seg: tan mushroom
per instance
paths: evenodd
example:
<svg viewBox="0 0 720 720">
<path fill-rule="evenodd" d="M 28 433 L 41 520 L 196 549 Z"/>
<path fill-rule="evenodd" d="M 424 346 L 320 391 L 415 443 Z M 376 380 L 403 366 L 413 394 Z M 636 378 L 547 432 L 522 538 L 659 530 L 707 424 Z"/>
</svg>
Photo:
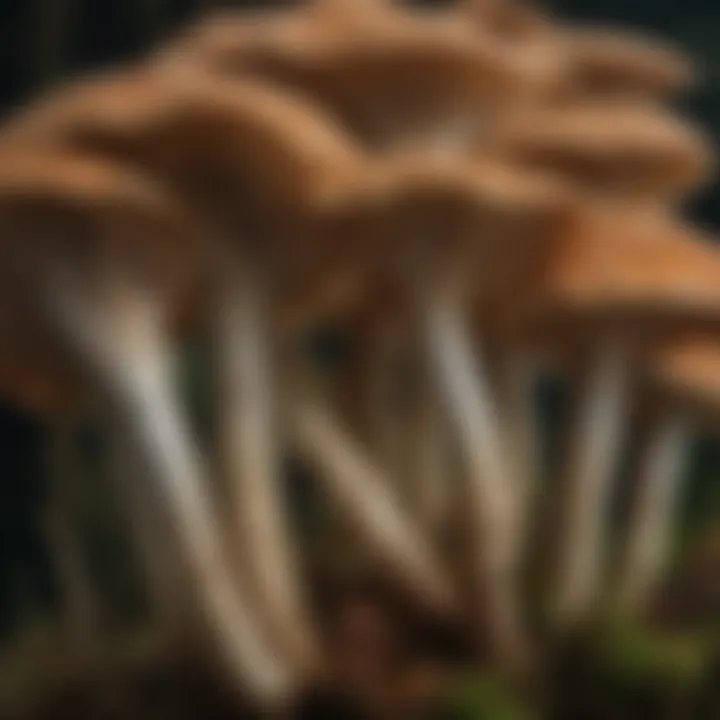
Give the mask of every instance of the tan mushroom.
<svg viewBox="0 0 720 720">
<path fill-rule="evenodd" d="M 666 565 L 669 547 L 675 530 L 683 478 L 683 468 L 689 457 L 689 446 L 693 438 L 693 427 L 707 425 L 714 429 L 718 395 L 718 355 L 714 339 L 710 335 L 674 339 L 649 358 L 648 381 L 656 398 L 654 414 L 640 449 L 640 461 L 626 533 L 619 550 L 613 600 L 616 611 L 632 615 L 644 611 L 658 589 Z"/>
<path fill-rule="evenodd" d="M 329 12 L 326 4 L 318 6 L 314 12 L 266 15 L 258 23 L 245 13 L 223 14 L 199 24 L 160 53 L 159 64 L 165 68 L 199 66 L 236 77 L 249 74 L 303 91 L 325 105 L 365 141 L 381 147 L 408 144 L 463 148 L 481 125 L 490 121 L 516 96 L 536 84 L 535 70 L 517 62 L 513 55 L 489 38 L 479 43 L 477 30 L 456 17 L 452 22 L 436 23 L 416 14 L 395 12 L 388 8 L 378 12 Z"/>
<path fill-rule="evenodd" d="M 600 211 L 590 210 L 589 232 L 602 243 L 604 232 L 609 240 L 619 227 L 650 237 L 654 232 L 665 233 L 663 214 L 658 208 L 662 199 L 673 201 L 708 176 L 713 154 L 705 137 L 692 127 L 669 114 L 638 104 L 623 103 L 616 106 L 585 104 L 563 107 L 538 108 L 509 122 L 498 134 L 497 150 L 500 155 L 539 171 L 555 174 L 573 183 L 585 203 L 600 204 Z M 503 411 L 502 423 L 514 466 L 515 481 L 519 487 L 519 528 L 529 528 L 527 517 L 539 467 L 536 419 L 532 403 L 532 387 L 538 374 L 537 359 L 500 343 L 493 349 L 497 357 L 496 387 L 501 394 Z M 492 258 L 488 266 L 494 269 L 509 262 L 518 275 L 503 284 L 479 284 L 478 302 L 492 325 L 493 307 L 509 288 L 523 288 L 524 272 L 532 272 L 538 256 L 521 248 L 517 254 L 504 247 L 503 257 Z M 542 250 L 546 240 L 537 236 L 531 247 Z"/>
<path fill-rule="evenodd" d="M 201 479 L 202 471 L 169 384 L 167 327 L 183 289 L 189 260 L 188 225 L 160 187 L 137 173 L 94 159 L 44 150 L 4 151 L 0 174 L 0 218 L 4 272 L 15 281 L 5 287 L 17 308 L 31 318 L 40 338 L 57 348 L 73 367 L 78 367 L 104 403 L 126 445 L 142 462 L 153 485 L 145 488 L 142 476 L 125 478 L 137 484 L 133 490 L 170 531 L 153 538 L 162 541 L 168 556 L 182 558 L 182 603 L 192 614 L 187 631 L 193 635 L 202 627 L 205 640 L 231 679 L 261 701 L 273 705 L 284 700 L 291 687 L 287 670 L 268 650 L 243 599 L 239 596 L 225 563 Z"/>
<path fill-rule="evenodd" d="M 302 669 L 306 668 L 309 639 L 303 632 L 296 577 L 297 570 L 282 514 L 278 512 L 274 473 L 275 451 L 265 445 L 274 435 L 257 425 L 269 410 L 268 381 L 258 353 L 266 353 L 266 343 L 256 335 L 272 325 L 258 316 L 257 302 L 275 304 L 266 294 L 293 276 L 310 260 L 309 268 L 344 251 L 333 232 L 324 230 L 324 217 L 332 230 L 347 208 L 354 212 L 357 182 L 364 168 L 365 156 L 317 110 L 286 91 L 281 92 L 254 80 L 232 81 L 196 73 L 169 75 L 163 72 L 94 81 L 20 116 L 4 135 L 12 143 L 63 143 L 135 162 L 169 183 L 198 215 L 211 235 L 207 248 L 212 272 L 219 274 L 215 290 L 223 290 L 215 314 L 222 322 L 217 337 L 223 348 L 227 413 L 223 421 L 236 501 L 233 505 L 239 532 L 248 533 L 241 548 L 249 562 L 252 586 L 262 600 L 258 605 L 281 646 L 288 648 Z M 374 516 L 372 501 L 345 503 L 346 482 L 324 473 L 325 490 L 353 515 L 356 525 L 372 545 L 396 542 L 398 530 L 403 534 L 398 546 L 385 548 L 398 578 L 410 575 L 426 583 L 425 601 L 447 600 L 441 575 L 414 529 L 401 514 L 393 521 L 396 529 L 390 536 Z M 326 443 L 311 452 L 331 452 Z M 368 202 L 377 204 L 382 198 L 375 193 Z M 363 498 L 363 486 L 352 491 Z"/>
<path fill-rule="evenodd" d="M 473 533 L 471 578 L 483 599 L 472 606 L 471 615 L 488 635 L 494 658 L 507 667 L 523 662 L 520 657 L 526 650 L 518 612 L 513 563 L 509 554 L 512 511 L 494 415 L 495 411 L 482 369 L 473 364 L 460 327 L 466 290 L 473 284 L 466 274 L 483 265 L 483 253 L 493 254 L 496 243 L 502 243 L 509 237 L 528 237 L 531 226 L 541 233 L 566 213 L 567 189 L 540 176 L 490 161 L 461 163 L 451 159 L 413 155 L 396 158 L 394 170 L 385 168 L 373 182 L 386 198 L 387 211 L 378 230 L 380 286 L 400 287 L 402 303 L 413 310 L 424 353 L 432 361 L 432 381 L 437 384 L 445 412 L 461 442 L 466 481 L 463 493 Z"/>
<path fill-rule="evenodd" d="M 524 279 L 524 295 L 508 302 L 506 325 L 523 318 L 514 330 L 529 334 L 546 349 L 575 347 L 592 371 L 582 373 L 587 385 L 582 390 L 557 503 L 560 516 L 556 523 L 558 538 L 556 549 L 552 612 L 562 627 L 585 620 L 598 598 L 608 506 L 612 493 L 614 468 L 625 429 L 627 394 L 633 360 L 642 345 L 689 326 L 713 323 L 716 306 L 715 257 L 713 250 L 694 240 L 682 224 L 666 216 L 627 222 L 632 213 L 605 215 L 598 210 L 582 213 L 558 237 L 558 242 Z"/>
</svg>

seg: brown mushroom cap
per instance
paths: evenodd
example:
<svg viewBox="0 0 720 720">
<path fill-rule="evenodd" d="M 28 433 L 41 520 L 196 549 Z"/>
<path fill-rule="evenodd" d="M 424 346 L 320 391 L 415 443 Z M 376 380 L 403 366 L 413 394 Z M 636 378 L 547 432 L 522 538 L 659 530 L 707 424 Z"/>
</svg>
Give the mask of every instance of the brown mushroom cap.
<svg viewBox="0 0 720 720">
<path fill-rule="evenodd" d="M 649 369 L 650 380 L 666 401 L 704 420 L 711 420 L 716 426 L 720 417 L 720 347 L 714 336 L 686 336 L 681 339 L 674 339 L 660 349 Z"/>
<path fill-rule="evenodd" d="M 475 20 L 491 32 L 504 38 L 516 40 L 532 38 L 546 30 L 550 20 L 546 13 L 541 10 L 535 2 L 526 0 L 461 0 L 460 5 L 460 11 Z"/>
<path fill-rule="evenodd" d="M 691 125 L 659 109 L 637 104 L 602 105 L 597 103 L 585 103 L 572 106 L 540 108 L 512 118 L 497 134 L 498 152 L 519 163 L 564 174 L 591 192 L 619 196 L 672 196 L 685 191 L 709 177 L 714 166 L 712 146 L 704 134 Z"/>
<path fill-rule="evenodd" d="M 676 48 L 655 38 L 637 35 L 618 28 L 568 26 L 558 32 L 557 39 L 561 46 L 571 70 L 565 90 L 574 97 L 581 91 L 594 96 L 624 94 L 630 96 L 644 95 L 661 98 L 679 93 L 693 85 L 696 77 L 696 71 L 689 57 Z"/>
<path fill-rule="evenodd" d="M 3 139 L 14 145 L 35 143 L 72 146 L 119 154 L 125 159 L 135 159 L 156 170 L 181 173 L 185 169 L 218 168 L 245 180 L 246 190 L 254 198 L 272 193 L 274 202 L 298 206 L 321 187 L 330 191 L 343 179 L 339 176 L 327 177 L 335 170 L 354 170 L 359 158 L 346 135 L 317 109 L 287 91 L 280 92 L 249 79 L 239 82 L 190 74 L 179 76 L 128 73 L 84 82 L 20 113 L 6 128 Z"/>
<path fill-rule="evenodd" d="M 536 79 L 544 78 L 543 87 L 549 91 L 548 98 L 557 101 L 576 101 L 583 98 L 647 97 L 661 100 L 690 88 L 696 82 L 696 70 L 693 62 L 686 54 L 666 41 L 617 28 L 593 25 L 587 26 L 560 23 L 535 2 L 523 0 L 464 0 L 458 8 L 442 12 L 443 16 L 460 15 L 466 22 L 470 20 L 480 31 L 503 43 L 520 58 L 526 58 L 526 69 L 534 68 Z"/>
<path fill-rule="evenodd" d="M 404 133 L 430 128 L 454 120 L 479 117 L 482 113 L 503 105 L 510 95 L 523 91 L 536 82 L 535 72 L 494 39 L 478 37 L 478 30 L 460 19 L 438 23 L 416 13 L 400 13 L 389 8 L 379 12 L 354 14 L 345 22 L 311 22 L 311 16 L 298 16 L 255 24 L 242 14 L 233 22 L 223 18 L 199 27 L 161 54 L 161 62 L 194 63 L 230 74 L 252 74 L 301 89 L 331 107 L 348 125 L 369 139 L 387 138 L 388 128 L 393 139 Z"/>
<path fill-rule="evenodd" d="M 54 326 L 36 307 L 40 278 L 35 271 L 39 259 L 61 258 L 73 265 L 78 278 L 90 285 L 102 285 L 108 262 L 133 266 L 142 280 L 167 296 L 171 311 L 178 307 L 187 288 L 187 269 L 191 263 L 188 239 L 191 226 L 163 189 L 135 171 L 89 157 L 56 152 L 4 153 L 0 165 L 0 244 L 3 310 L 0 314 L 0 388 L 6 396 L 33 411 L 48 413 L 65 411 L 85 400 L 82 375 L 56 336 Z M 104 229 L 122 227 L 122 232 L 107 234 Z"/>
<path fill-rule="evenodd" d="M 323 297 L 319 280 L 306 282 L 306 287 L 316 290 L 314 307 L 319 317 L 341 317 L 364 312 L 367 304 L 376 304 L 379 296 L 399 303 L 404 291 L 397 288 L 397 273 L 406 274 L 411 261 L 423 257 L 438 282 L 443 278 L 458 293 L 482 284 L 494 285 L 505 281 L 528 251 L 528 243 L 547 234 L 554 235 L 554 229 L 573 204 L 572 194 L 565 184 L 541 173 L 535 173 L 490 159 L 470 161 L 413 153 L 388 156 L 359 178 L 354 191 L 354 203 L 347 211 L 358 219 L 354 229 L 364 241 L 356 244 L 361 250 L 347 264 L 347 283 L 338 283 L 336 291 Z"/>
<path fill-rule="evenodd" d="M 596 208 L 576 213 L 546 248 L 546 255 L 519 280 L 514 298 L 509 292 L 496 321 L 521 337 L 546 340 L 551 344 L 572 340 L 582 343 L 601 328 L 631 332 L 636 339 L 655 339 L 688 328 L 715 328 L 720 320 L 720 256 L 713 245 L 704 241 L 698 232 L 679 221 L 657 216 L 642 215 L 634 222 L 628 222 L 628 213 L 608 213 Z"/>
<path fill-rule="evenodd" d="M 86 82 L 41 103 L 16 117 L 4 133 L 4 140 L 14 147 L 63 146 L 90 151 L 140 165 L 172 186 L 197 211 L 220 226 L 220 231 L 240 234 L 239 240 L 264 242 L 263 251 L 277 250 L 276 258 L 293 273 L 306 261 L 315 262 L 311 252 L 323 253 L 319 243 L 323 238 L 336 249 L 344 239 L 317 229 L 318 218 L 336 203 L 344 203 L 344 193 L 364 166 L 365 156 L 340 129 L 316 107 L 286 91 L 280 91 L 255 80 L 226 80 L 191 73 L 175 75 L 146 73 L 122 75 Z"/>
</svg>

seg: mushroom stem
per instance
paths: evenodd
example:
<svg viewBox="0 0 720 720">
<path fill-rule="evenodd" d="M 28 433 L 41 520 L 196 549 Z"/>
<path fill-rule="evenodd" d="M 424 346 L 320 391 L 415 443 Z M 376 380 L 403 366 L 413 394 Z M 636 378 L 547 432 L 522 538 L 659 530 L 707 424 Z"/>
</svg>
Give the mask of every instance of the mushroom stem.
<svg viewBox="0 0 720 720">
<path fill-rule="evenodd" d="M 502 355 L 497 372 L 498 379 L 497 383 L 501 428 L 507 457 L 514 486 L 518 528 L 517 532 L 518 552 L 521 553 L 531 518 L 531 511 L 537 490 L 541 466 L 540 437 L 537 414 L 534 405 L 534 385 L 538 370 L 532 360 L 522 353 L 510 351 Z"/>
<path fill-rule="evenodd" d="M 320 660 L 312 637 L 299 574 L 299 564 L 290 535 L 289 515 L 283 501 L 282 453 L 278 443 L 278 425 L 275 415 L 273 361 L 270 346 L 267 300 L 262 269 L 247 263 L 241 266 L 226 256 L 219 281 L 216 336 L 220 398 L 219 404 L 220 418 L 219 428 L 221 461 L 228 480 L 230 496 L 232 546 L 240 550 L 243 570 L 259 614 L 267 621 L 269 631 L 297 665 L 305 670 Z"/>
<path fill-rule="evenodd" d="M 411 501 L 415 515 L 429 538 L 438 539 L 449 517 L 452 494 L 449 484 L 451 480 L 448 464 L 448 451 L 446 431 L 439 398 L 431 379 L 425 355 L 420 355 L 418 359 L 420 365 L 416 386 L 416 404 L 411 421 L 412 446 L 410 455 L 411 487 Z"/>
<path fill-rule="evenodd" d="M 130 527 L 130 538 L 139 561 L 150 601 L 151 620 L 162 636 L 181 643 L 187 639 L 188 621 L 192 626 L 192 609 L 185 594 L 178 557 L 170 552 L 164 538 L 171 531 L 163 514 L 157 512 L 157 501 L 153 496 L 152 481 L 132 445 L 128 441 L 114 417 L 106 420 L 107 430 L 107 463 L 114 492 Z"/>
<path fill-rule="evenodd" d="M 691 438 L 689 427 L 684 419 L 673 413 L 662 417 L 655 426 L 642 451 L 637 488 L 629 520 L 626 537 L 619 560 L 619 574 L 615 600 L 617 609 L 623 613 L 635 614 L 643 609 L 655 589 L 662 573 L 673 528 L 673 524 L 682 477 L 683 464 L 688 456 L 688 448 Z"/>
<path fill-rule="evenodd" d="M 560 496 L 555 568 L 557 572 L 552 593 L 551 610 L 554 621 L 564 630 L 586 620 L 599 598 L 605 539 L 615 471 L 625 431 L 629 366 L 625 343 L 611 336 L 603 341 L 594 357 L 586 386 L 581 392 Z"/>
<path fill-rule="evenodd" d="M 362 442 L 367 443 L 378 464 L 389 471 L 393 480 L 400 481 L 398 470 L 402 467 L 401 448 L 396 410 L 391 400 L 391 381 L 397 358 L 397 344 L 393 335 L 393 328 L 380 321 L 379 325 L 367 328 L 360 339 L 361 345 L 358 349 L 358 376 L 351 378 L 351 405 L 350 412 L 360 416 L 357 423 Z"/>
<path fill-rule="evenodd" d="M 202 637 L 209 642 L 212 653 L 235 686 L 248 691 L 267 708 L 285 702 L 293 681 L 286 667 L 268 650 L 252 613 L 229 571 L 218 536 L 200 462 L 170 384 L 165 342 L 159 328 L 160 309 L 154 299 L 137 295 L 132 287 L 116 288 L 108 304 L 108 295 L 78 290 L 78 280 L 64 273 L 55 264 L 47 263 L 42 280 L 45 304 L 57 330 L 84 363 L 85 369 L 105 394 L 108 407 L 126 446 L 141 463 L 146 472 L 128 481 L 141 482 L 145 474 L 152 479 L 156 513 L 167 514 L 169 526 L 174 530 L 161 539 L 169 554 L 182 559 L 183 583 L 188 599 L 195 607 Z"/>
<path fill-rule="evenodd" d="M 103 630 L 103 609 L 96 585 L 90 577 L 79 534 L 76 525 L 77 520 L 69 494 L 69 487 L 75 480 L 73 476 L 78 469 L 72 429 L 60 421 L 51 431 L 47 450 L 49 491 L 44 514 L 44 527 L 50 555 L 61 597 L 61 610 L 67 636 L 73 651 L 86 661 L 97 661 L 101 649 Z"/>
<path fill-rule="evenodd" d="M 306 399 L 296 403 L 293 409 L 292 430 L 298 451 L 319 469 L 318 478 L 338 509 L 354 527 L 358 536 L 362 536 L 374 559 L 385 566 L 427 609 L 445 615 L 455 607 L 452 586 L 419 529 L 403 511 L 393 490 L 390 481 L 371 465 L 367 458 L 338 427 L 338 423 L 329 410 L 316 401 Z"/>
<path fill-rule="evenodd" d="M 513 504 L 507 481 L 496 408 L 484 367 L 474 359 L 460 319 L 453 305 L 440 298 L 425 302 L 423 317 L 425 340 L 447 411 L 458 435 L 465 466 L 465 498 L 470 529 L 473 534 L 473 581 L 481 601 L 477 608 L 477 619 L 496 663 L 512 672 L 523 670 L 529 659 L 529 644 L 522 626 L 514 548 L 516 543 Z"/>
</svg>

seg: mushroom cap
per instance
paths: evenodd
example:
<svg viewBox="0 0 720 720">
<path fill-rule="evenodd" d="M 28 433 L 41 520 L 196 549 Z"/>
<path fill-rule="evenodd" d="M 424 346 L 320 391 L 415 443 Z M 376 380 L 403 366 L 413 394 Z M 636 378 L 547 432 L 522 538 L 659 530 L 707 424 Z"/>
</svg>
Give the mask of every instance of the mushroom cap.
<svg viewBox="0 0 720 720">
<path fill-rule="evenodd" d="M 535 2 L 526 0 L 463 0 L 460 4 L 460 12 L 473 19 L 494 35 L 511 40 L 531 40 L 547 31 L 550 19 L 544 11 L 539 8 Z"/>
<path fill-rule="evenodd" d="M 3 152 L 0 164 L 0 282 L 3 294 L 0 315 L 0 392 L 31 410 L 44 413 L 61 412 L 84 400 L 82 374 L 56 335 L 56 329 L 38 305 L 42 279 L 37 263 L 55 259 L 73 267 L 74 277 L 91 287 L 104 283 L 108 268 L 122 265 L 123 270 L 130 268 L 150 290 L 163 293 L 171 312 L 182 305 L 192 261 L 187 240 L 191 226 L 164 189 L 134 170 L 86 156 L 57 152 Z M 121 232 L 103 232 L 111 227 Z"/>
<path fill-rule="evenodd" d="M 191 72 L 129 73 L 87 81 L 40 103 L 17 116 L 4 133 L 4 140 L 12 147 L 63 146 L 135 163 L 165 181 L 211 228 L 210 232 L 226 234 L 230 238 L 258 244 L 262 253 L 274 253 L 275 266 L 294 273 L 302 262 L 313 261 L 313 253 L 320 253 L 323 238 L 338 248 L 338 239 L 318 230 L 316 219 L 343 199 L 345 188 L 353 183 L 355 174 L 363 170 L 365 156 L 339 127 L 314 105 L 288 91 L 274 88 L 252 79 L 224 79 Z"/>
<path fill-rule="evenodd" d="M 601 208 L 586 208 L 571 215 L 552 242 L 546 243 L 544 255 L 538 254 L 537 263 L 518 279 L 514 296 L 509 292 L 495 318 L 498 325 L 504 324 L 506 333 L 534 341 L 567 344 L 570 339 L 584 344 L 587 335 L 594 336 L 600 328 L 633 335 L 638 339 L 658 339 L 679 330 L 716 328 L 720 323 L 720 256 L 713 244 L 705 242 L 700 232 L 663 213 L 632 216 L 632 211 L 611 213 Z"/>
<path fill-rule="evenodd" d="M 466 0 L 463 4 L 463 11 L 491 33 L 515 44 L 517 52 L 528 53 L 532 48 L 536 63 L 543 58 L 547 67 L 556 70 L 545 74 L 556 83 L 549 82 L 550 98 L 563 102 L 592 98 L 599 99 L 635 98 L 642 97 L 664 100 L 690 88 L 697 82 L 697 70 L 693 61 L 686 53 L 665 40 L 611 26 L 564 24 L 556 22 L 533 2 L 514 2 L 510 0 Z"/>
<path fill-rule="evenodd" d="M 563 107 L 543 107 L 511 118 L 497 133 L 498 151 L 516 162 L 564 174 L 591 192 L 619 196 L 673 196 L 709 178 L 714 167 L 714 154 L 708 138 L 694 126 L 656 107 L 640 104 L 614 104 L 582 103 Z"/>
<path fill-rule="evenodd" d="M 275 204 L 302 205 L 319 187 L 334 189 L 345 171 L 351 172 L 360 158 L 350 139 L 319 109 L 290 92 L 277 90 L 251 79 L 235 81 L 193 73 L 129 73 L 89 80 L 52 96 L 16 116 L 3 133 L 6 141 L 14 146 L 40 143 L 76 147 L 132 159 L 161 174 L 197 177 L 203 173 L 222 172 L 228 177 L 237 176 L 254 199 L 270 195 Z"/>
<path fill-rule="evenodd" d="M 567 26 L 557 32 L 557 40 L 563 49 L 570 72 L 567 79 L 565 94 L 575 97 L 584 93 L 591 96 L 618 95 L 635 96 L 642 95 L 657 98 L 672 96 L 692 86 L 696 79 L 696 71 L 693 63 L 687 55 L 670 44 L 655 38 L 637 34 L 617 28 L 596 26 Z"/>
<path fill-rule="evenodd" d="M 0 318 L 0 394 L 32 412 L 45 415 L 66 412 L 87 401 L 82 373 L 57 337 L 52 323 L 36 305 L 41 276 L 35 272 L 37 260 L 57 257 L 73 264 L 78 277 L 90 283 L 99 282 L 109 263 L 122 262 L 133 267 L 152 288 L 168 293 L 171 311 L 181 306 L 192 260 L 187 251 L 191 225 L 162 188 L 134 170 L 86 156 L 57 152 L 3 152 L 0 164 L 0 236 L 2 307 Z M 122 223 L 123 232 L 107 234 L 102 230 Z"/>
<path fill-rule="evenodd" d="M 492 37 L 483 37 L 476 28 L 457 17 L 438 22 L 419 13 L 400 12 L 390 7 L 363 13 L 352 13 L 343 21 L 319 21 L 312 14 L 254 22 L 241 13 L 233 23 L 227 16 L 200 26 L 161 54 L 161 62 L 193 63 L 231 74 L 252 74 L 305 91 L 328 106 L 364 138 L 379 141 L 394 140 L 413 131 L 420 133 L 450 124 L 475 123 L 482 113 L 492 112 L 537 81 L 534 70 Z"/>
<path fill-rule="evenodd" d="M 714 336 L 686 336 L 679 339 L 674 338 L 658 351 L 649 367 L 649 378 L 654 388 L 659 391 L 663 398 L 684 411 L 711 420 L 716 424 L 720 418 L 720 346 Z"/>
<path fill-rule="evenodd" d="M 313 311 L 320 318 L 352 316 L 382 296 L 384 305 L 400 301 L 403 291 L 397 289 L 397 272 L 406 275 L 412 262 L 426 262 L 436 281 L 449 283 L 456 294 L 479 283 L 498 283 L 508 276 L 514 262 L 522 262 L 529 239 L 541 236 L 559 223 L 574 201 L 568 186 L 545 175 L 519 169 L 492 159 L 465 162 L 445 156 L 397 153 L 385 157 L 361 178 L 349 197 L 348 216 L 357 220 L 347 234 L 357 233 L 356 252 L 336 260 L 330 268 L 318 266 L 318 274 L 291 289 L 291 316 L 312 319 Z"/>
</svg>

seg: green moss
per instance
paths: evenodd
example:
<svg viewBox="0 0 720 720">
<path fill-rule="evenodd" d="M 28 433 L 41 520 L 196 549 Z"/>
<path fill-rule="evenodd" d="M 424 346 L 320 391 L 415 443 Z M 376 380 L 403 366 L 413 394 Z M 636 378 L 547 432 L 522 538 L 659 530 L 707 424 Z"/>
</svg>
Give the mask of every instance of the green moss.
<svg viewBox="0 0 720 720">
<path fill-rule="evenodd" d="M 475 674 L 459 679 L 451 691 L 449 702 L 451 717 L 457 720 L 481 720 L 485 718 L 489 720 L 535 720 L 537 714 L 526 705 L 504 682 L 488 675 Z"/>
<path fill-rule="evenodd" d="M 694 636 L 662 633 L 627 623 L 621 624 L 617 623 L 603 632 L 596 645 L 596 662 L 602 676 L 612 683 L 627 686 L 653 688 L 659 691 L 663 688 L 669 692 L 692 692 L 703 683 L 708 666 L 710 649 L 707 641 Z"/>
</svg>

